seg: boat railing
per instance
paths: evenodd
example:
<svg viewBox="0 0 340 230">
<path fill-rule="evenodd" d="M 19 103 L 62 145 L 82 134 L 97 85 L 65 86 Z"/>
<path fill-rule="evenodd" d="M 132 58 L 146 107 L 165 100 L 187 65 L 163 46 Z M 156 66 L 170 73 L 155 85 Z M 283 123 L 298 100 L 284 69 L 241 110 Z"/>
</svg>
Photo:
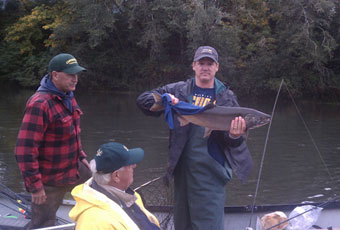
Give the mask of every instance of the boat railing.
<svg viewBox="0 0 340 230">
<path fill-rule="evenodd" d="M 69 223 L 71 224 L 67 224 L 55 226 L 48 227 L 35 229 L 33 230 L 74 230 L 76 225 L 75 223 Z"/>
</svg>

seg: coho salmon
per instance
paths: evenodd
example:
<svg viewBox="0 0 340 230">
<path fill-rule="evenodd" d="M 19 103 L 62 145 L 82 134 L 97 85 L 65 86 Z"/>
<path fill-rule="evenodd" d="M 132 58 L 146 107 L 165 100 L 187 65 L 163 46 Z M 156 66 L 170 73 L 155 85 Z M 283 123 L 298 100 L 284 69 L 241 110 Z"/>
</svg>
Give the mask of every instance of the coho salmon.
<svg viewBox="0 0 340 230">
<path fill-rule="evenodd" d="M 181 126 L 184 126 L 190 123 L 200 126 L 205 127 L 205 136 L 208 136 L 212 130 L 229 131 L 232 120 L 239 116 L 243 117 L 246 123 L 246 130 L 252 129 L 263 126 L 269 123 L 271 119 L 271 116 L 267 114 L 251 108 L 239 107 L 232 107 L 220 106 L 212 104 L 208 104 L 202 112 L 195 114 L 189 115 L 185 115 L 177 114 Z M 161 95 L 157 95 L 157 93 L 152 93 L 155 100 L 155 104 L 153 106 L 150 110 L 153 111 L 159 111 L 165 107 L 161 105 Z"/>
<path fill-rule="evenodd" d="M 267 124 L 270 122 L 271 116 L 254 109 L 242 107 L 231 107 L 219 106 L 215 105 L 207 109 L 200 113 L 192 115 L 177 115 L 181 126 L 185 126 L 189 123 L 192 123 L 196 125 L 201 126 L 206 128 L 205 132 L 205 136 L 208 136 L 212 130 L 229 131 L 232 120 L 239 116 L 243 117 L 246 123 L 246 130 L 257 128 Z"/>
</svg>

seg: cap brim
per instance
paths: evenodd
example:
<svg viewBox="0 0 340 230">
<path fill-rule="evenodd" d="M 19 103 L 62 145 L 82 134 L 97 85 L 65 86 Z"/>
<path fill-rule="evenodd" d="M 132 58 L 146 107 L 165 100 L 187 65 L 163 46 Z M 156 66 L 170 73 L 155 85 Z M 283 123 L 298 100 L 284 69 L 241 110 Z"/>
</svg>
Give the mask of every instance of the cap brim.
<svg viewBox="0 0 340 230">
<path fill-rule="evenodd" d="M 136 148 L 132 149 L 129 149 L 128 151 L 129 155 L 129 159 L 126 165 L 130 165 L 139 163 L 143 158 L 144 156 L 144 150 L 140 148 Z"/>
<path fill-rule="evenodd" d="M 80 72 L 87 71 L 86 69 L 78 65 L 74 66 L 73 66 L 69 68 L 63 70 L 62 72 L 64 72 L 70 74 L 75 74 Z"/>
<path fill-rule="evenodd" d="M 209 58 L 213 60 L 214 62 L 218 63 L 218 61 L 216 59 L 209 55 L 201 55 L 203 56 L 199 56 L 194 59 L 194 61 L 198 61 L 203 58 Z"/>
</svg>

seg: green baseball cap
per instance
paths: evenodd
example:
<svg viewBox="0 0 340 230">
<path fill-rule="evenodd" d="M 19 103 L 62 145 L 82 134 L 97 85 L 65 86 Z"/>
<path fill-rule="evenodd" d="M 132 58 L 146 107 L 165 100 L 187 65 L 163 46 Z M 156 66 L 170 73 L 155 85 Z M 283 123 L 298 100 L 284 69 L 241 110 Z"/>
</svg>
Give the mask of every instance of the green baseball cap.
<svg viewBox="0 0 340 230">
<path fill-rule="evenodd" d="M 74 56 L 71 55 L 66 53 L 61 53 L 52 58 L 49 63 L 48 68 L 48 72 L 56 71 L 59 72 L 64 72 L 70 74 L 75 74 L 79 72 L 86 71 L 86 69 L 80 66 Z"/>
<path fill-rule="evenodd" d="M 119 143 L 115 142 L 108 142 L 108 143 L 101 145 L 97 151 L 96 155 L 94 159 L 96 163 L 96 168 L 99 173 L 112 173 L 122 167 L 139 163 L 143 159 L 144 155 L 143 149 L 139 148 L 128 149 L 127 147 Z"/>
</svg>

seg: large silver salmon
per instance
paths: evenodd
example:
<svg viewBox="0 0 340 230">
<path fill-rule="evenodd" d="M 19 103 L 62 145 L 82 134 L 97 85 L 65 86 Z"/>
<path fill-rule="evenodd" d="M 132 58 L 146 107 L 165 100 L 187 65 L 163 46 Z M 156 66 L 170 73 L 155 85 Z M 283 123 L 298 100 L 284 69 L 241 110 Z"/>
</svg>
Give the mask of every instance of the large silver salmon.
<svg viewBox="0 0 340 230">
<path fill-rule="evenodd" d="M 208 136 L 211 132 L 213 130 L 227 131 L 230 129 L 231 121 L 239 116 L 243 117 L 246 123 L 246 130 L 257 128 L 267 124 L 271 121 L 271 116 L 269 115 L 254 109 L 242 107 L 231 107 L 221 106 L 209 104 L 203 112 L 197 114 L 189 115 L 182 115 L 178 114 L 178 120 L 180 121 L 180 125 L 183 126 L 187 125 L 188 123 L 192 123 L 196 125 L 201 126 L 206 128 L 205 132 L 205 136 Z M 161 96 L 154 93 L 153 94 L 155 101 L 154 106 L 149 110 L 155 111 L 163 109 L 161 103 Z"/>
</svg>

